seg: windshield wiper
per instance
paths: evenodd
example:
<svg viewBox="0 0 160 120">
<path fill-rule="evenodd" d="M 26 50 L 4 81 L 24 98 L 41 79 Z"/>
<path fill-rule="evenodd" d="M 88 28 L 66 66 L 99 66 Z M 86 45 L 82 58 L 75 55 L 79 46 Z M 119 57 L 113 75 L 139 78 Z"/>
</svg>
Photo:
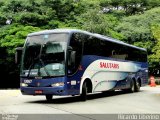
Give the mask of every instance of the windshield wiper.
<svg viewBox="0 0 160 120">
<path fill-rule="evenodd" d="M 44 63 L 41 58 L 42 50 L 43 46 L 42 48 L 42 44 L 41 46 L 39 56 L 37 58 L 33 59 L 33 61 L 29 67 L 29 69 L 27 77 L 27 79 L 30 75 L 31 70 L 34 65 L 35 65 L 36 61 L 38 61 L 37 64 L 39 61 L 42 66 L 43 68 L 44 66 L 44 71 L 46 72 L 47 76 L 51 77 L 51 76 L 48 71 L 47 68 L 46 68 Z M 38 68 L 38 75 L 40 75 L 40 65 Z"/>
<path fill-rule="evenodd" d="M 42 54 L 42 50 L 43 46 L 42 44 L 41 47 L 39 56 L 39 60 L 44 68 L 45 73 L 46 71 L 47 76 L 51 77 L 49 76 L 51 76 L 48 71 L 47 68 L 46 68 L 44 63 L 41 58 Z M 37 70 L 40 72 L 40 69 Z M 44 46 L 46 45 L 45 43 Z M 39 73 L 38 72 L 38 74 L 39 74 Z"/>
<path fill-rule="evenodd" d="M 30 75 L 31 70 L 34 65 L 38 59 L 39 58 L 35 58 L 34 60 L 33 58 L 33 61 L 29 67 L 27 77 L 27 79 Z"/>
<path fill-rule="evenodd" d="M 44 71 L 46 72 L 47 76 L 51 76 L 48 71 L 47 68 L 46 68 L 44 63 L 41 58 L 39 59 L 43 67 L 44 67 Z M 38 75 L 40 73 L 40 69 L 38 69 Z"/>
</svg>

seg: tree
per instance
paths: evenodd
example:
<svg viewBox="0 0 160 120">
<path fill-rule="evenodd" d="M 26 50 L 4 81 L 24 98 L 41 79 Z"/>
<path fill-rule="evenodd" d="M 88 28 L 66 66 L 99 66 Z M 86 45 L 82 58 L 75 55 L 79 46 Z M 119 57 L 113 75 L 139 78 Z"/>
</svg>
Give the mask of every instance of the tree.
<svg viewBox="0 0 160 120">
<path fill-rule="evenodd" d="M 15 16 L 15 20 L 16 22 L 21 24 L 24 25 L 28 25 L 36 27 L 37 25 L 39 27 L 44 26 L 48 24 L 48 21 L 49 17 L 45 15 L 41 15 L 37 13 L 25 12 L 21 12 L 19 13 Z"/>
<path fill-rule="evenodd" d="M 117 23 L 118 22 L 117 18 L 112 15 L 106 15 L 101 12 L 100 13 L 100 9 L 94 9 L 96 10 L 92 10 L 88 11 L 77 18 L 79 23 L 80 25 L 81 23 L 81 29 L 82 29 L 95 33 L 97 33 L 113 37 L 114 35 L 114 37 L 117 36 L 118 38 L 118 33 L 114 32 L 113 27 L 114 29 L 114 27 Z"/>
<path fill-rule="evenodd" d="M 66 27 L 83 29 L 88 31 L 105 35 L 118 39 L 137 46 L 143 47 L 147 49 L 149 54 L 149 61 L 151 66 L 157 66 L 159 62 L 159 50 L 160 46 L 159 37 L 160 9 L 160 0 L 90 0 L 92 1 L 86 0 L 30 0 L 26 1 L 22 0 L 0 0 L 0 32 L 1 30 L 0 39 L 0 68 L 5 68 L 5 72 L 1 69 L 0 73 L 3 72 L 7 76 L 11 75 L 10 73 L 14 74 L 14 70 L 16 66 L 14 64 L 14 58 L 15 48 L 23 45 L 25 39 L 28 33 L 45 29 L 66 28 Z M 8 19 L 12 21 L 10 25 L 5 23 Z"/>
<path fill-rule="evenodd" d="M 151 28 L 153 36 L 156 41 L 155 40 L 155 44 L 152 50 L 152 54 L 149 56 L 149 61 L 151 66 L 154 67 L 160 67 L 160 24 L 153 24 Z"/>
<path fill-rule="evenodd" d="M 40 30 L 40 28 L 29 26 L 25 26 L 17 24 L 13 24 L 11 25 L 5 26 L 1 28 L 0 29 L 1 32 L 0 37 L 1 41 L 0 42 L 0 47 L 2 47 L 3 49 L 3 47 L 7 49 L 7 52 L 9 56 L 15 53 L 15 48 L 19 46 L 23 46 L 23 45 L 25 41 L 25 39 L 28 33 L 29 33 Z"/>
<path fill-rule="evenodd" d="M 27 34 L 31 32 L 40 30 L 39 28 L 30 26 L 25 26 L 17 24 L 13 24 L 11 25 L 7 25 L 0 28 L 1 33 L 0 36 L 0 69 L 1 67 L 0 72 L 2 76 L 1 77 L 5 78 L 5 80 L 1 80 L 1 83 L 4 83 L 0 85 L 0 88 L 4 87 L 8 88 L 9 87 L 19 87 L 19 69 L 17 65 L 14 62 L 15 48 L 20 46 L 22 47 L 25 41 Z"/>
<path fill-rule="evenodd" d="M 151 10 L 145 12 L 145 13 L 141 15 L 137 15 L 126 17 L 124 17 L 120 23 L 115 29 L 116 29 L 118 33 L 119 32 L 125 36 L 124 42 L 125 41 L 132 44 L 135 42 L 142 41 L 146 42 L 151 40 L 154 41 L 153 34 L 152 36 L 151 29 L 151 24 L 154 23 L 159 23 L 160 21 L 160 8 L 156 8 Z"/>
<path fill-rule="evenodd" d="M 159 60 L 160 62 L 160 42 L 157 42 L 158 39 L 159 41 L 159 34 L 158 27 L 160 26 L 152 26 L 155 24 L 159 24 L 160 22 L 160 8 L 155 8 L 148 11 L 144 12 L 144 14 L 140 15 L 136 15 L 123 18 L 122 21 L 115 29 L 116 30 L 124 36 L 125 36 L 123 40 L 128 43 L 133 44 L 140 47 L 146 48 L 148 52 L 149 56 L 149 65 L 154 67 L 157 66 L 158 62 Z"/>
</svg>

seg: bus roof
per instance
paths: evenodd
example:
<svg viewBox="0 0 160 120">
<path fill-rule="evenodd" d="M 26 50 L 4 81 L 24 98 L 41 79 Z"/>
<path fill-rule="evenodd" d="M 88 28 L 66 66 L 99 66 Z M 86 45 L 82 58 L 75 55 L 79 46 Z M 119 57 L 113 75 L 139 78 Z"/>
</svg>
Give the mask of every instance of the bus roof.
<svg viewBox="0 0 160 120">
<path fill-rule="evenodd" d="M 75 32 L 87 34 L 101 39 L 112 42 L 123 45 L 128 46 L 133 48 L 138 49 L 145 51 L 146 51 L 146 49 L 139 47 L 129 44 L 126 43 L 122 41 L 109 37 L 95 33 L 92 33 L 90 32 L 77 29 L 54 29 L 52 30 L 45 30 L 41 31 L 28 34 L 28 36 L 33 36 L 43 34 L 59 33 L 74 33 Z"/>
</svg>

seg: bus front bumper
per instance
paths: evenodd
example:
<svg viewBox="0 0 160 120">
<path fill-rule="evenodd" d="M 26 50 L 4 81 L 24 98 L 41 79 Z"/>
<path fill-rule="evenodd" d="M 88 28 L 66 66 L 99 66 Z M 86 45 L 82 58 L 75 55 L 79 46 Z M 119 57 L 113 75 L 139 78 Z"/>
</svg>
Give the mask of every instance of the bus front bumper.
<svg viewBox="0 0 160 120">
<path fill-rule="evenodd" d="M 47 94 L 54 95 L 67 95 L 67 93 L 64 87 L 54 87 L 56 88 L 50 87 L 21 87 L 20 90 L 21 88 L 21 93 L 24 95 L 49 95 Z"/>
</svg>

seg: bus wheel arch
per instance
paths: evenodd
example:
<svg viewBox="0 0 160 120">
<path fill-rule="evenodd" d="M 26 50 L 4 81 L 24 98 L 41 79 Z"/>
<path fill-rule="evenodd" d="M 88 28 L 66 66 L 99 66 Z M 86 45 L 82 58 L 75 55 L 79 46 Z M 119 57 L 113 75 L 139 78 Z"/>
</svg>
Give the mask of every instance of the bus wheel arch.
<svg viewBox="0 0 160 120">
<path fill-rule="evenodd" d="M 85 77 L 87 78 L 82 79 L 80 85 L 80 95 L 82 92 L 82 88 L 85 82 L 87 83 L 87 85 L 89 88 L 88 92 L 91 93 L 93 89 L 93 85 L 91 79 L 89 77 Z"/>
<path fill-rule="evenodd" d="M 87 79 L 83 82 L 86 82 L 86 85 L 88 89 L 87 88 L 87 93 L 92 93 L 92 86 L 93 88 L 92 83 L 90 79 Z"/>
<path fill-rule="evenodd" d="M 87 93 L 92 93 L 92 86 L 93 88 L 91 80 L 87 78 L 87 79 L 84 80 L 82 86 L 80 95 L 82 100 L 82 101 L 86 101 L 87 97 Z"/>
</svg>

